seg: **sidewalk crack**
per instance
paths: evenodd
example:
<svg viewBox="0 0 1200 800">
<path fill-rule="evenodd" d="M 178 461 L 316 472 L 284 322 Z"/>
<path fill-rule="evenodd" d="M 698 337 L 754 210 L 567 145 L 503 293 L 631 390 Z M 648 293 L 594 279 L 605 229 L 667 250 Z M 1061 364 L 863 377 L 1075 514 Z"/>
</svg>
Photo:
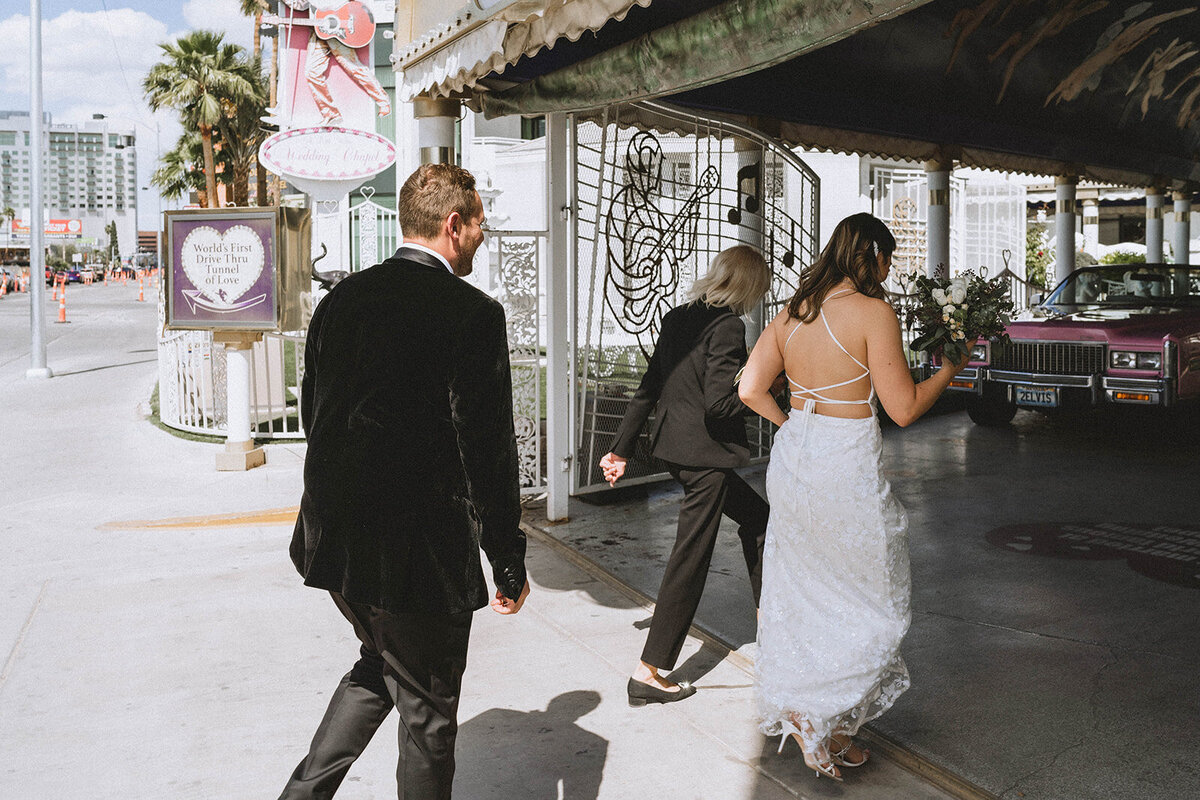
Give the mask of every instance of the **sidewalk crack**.
<svg viewBox="0 0 1200 800">
<path fill-rule="evenodd" d="M 24 640 L 43 598 L 49 579 L 42 582 L 42 584 L 32 606 L 12 648 L 3 668 L 0 672 L 0 691 L 1 693 L 10 674 Z"/>
</svg>

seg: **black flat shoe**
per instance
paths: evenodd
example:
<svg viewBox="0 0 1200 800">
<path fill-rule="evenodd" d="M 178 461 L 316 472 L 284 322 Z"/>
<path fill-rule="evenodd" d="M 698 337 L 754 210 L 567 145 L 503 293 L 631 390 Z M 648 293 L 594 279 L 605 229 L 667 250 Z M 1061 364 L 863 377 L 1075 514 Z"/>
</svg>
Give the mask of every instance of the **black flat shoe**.
<svg viewBox="0 0 1200 800">
<path fill-rule="evenodd" d="M 695 694 L 696 688 L 686 681 L 678 683 L 678 691 L 669 691 L 652 686 L 630 677 L 627 687 L 629 705 L 635 707 L 642 706 L 648 703 L 669 703 L 682 700 Z"/>
</svg>

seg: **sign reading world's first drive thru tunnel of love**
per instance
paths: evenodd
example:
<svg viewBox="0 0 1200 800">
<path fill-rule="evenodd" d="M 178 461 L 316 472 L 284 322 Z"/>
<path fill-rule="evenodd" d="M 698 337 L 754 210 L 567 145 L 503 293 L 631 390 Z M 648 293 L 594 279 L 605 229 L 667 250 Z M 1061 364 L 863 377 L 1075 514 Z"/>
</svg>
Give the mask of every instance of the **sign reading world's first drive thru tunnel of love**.
<svg viewBox="0 0 1200 800">
<path fill-rule="evenodd" d="M 177 329 L 255 331 L 280 331 L 299 324 L 295 310 L 302 301 L 298 294 L 311 290 L 308 279 L 311 226 L 307 209 L 256 208 L 168 211 L 166 216 L 166 328 Z"/>
<path fill-rule="evenodd" d="M 170 264 L 169 325 L 173 327 L 191 327 L 205 329 L 275 330 L 277 321 L 277 293 L 275 215 L 273 211 L 263 213 L 245 212 L 235 215 L 199 213 L 185 217 L 169 216 L 167 240 Z"/>
</svg>

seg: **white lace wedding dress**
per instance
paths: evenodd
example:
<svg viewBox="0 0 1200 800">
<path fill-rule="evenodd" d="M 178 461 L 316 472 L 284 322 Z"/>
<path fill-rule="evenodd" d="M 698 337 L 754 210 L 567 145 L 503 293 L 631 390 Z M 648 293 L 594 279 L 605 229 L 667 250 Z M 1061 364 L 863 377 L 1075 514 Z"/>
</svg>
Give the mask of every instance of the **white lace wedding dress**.
<svg viewBox="0 0 1200 800">
<path fill-rule="evenodd" d="M 898 649 L 910 623 L 910 578 L 907 545 L 907 516 L 881 472 L 881 433 L 876 417 L 849 419 L 815 414 L 813 399 L 806 399 L 803 409 L 796 409 L 776 435 L 766 478 L 770 512 L 765 545 L 756 666 L 759 727 L 764 734 L 780 735 L 785 719 L 800 727 L 805 752 L 821 755 L 829 734 L 853 734 L 867 721 L 886 711 L 909 686 L 909 676 Z M 815 390 L 795 391 L 832 403 Z"/>
</svg>

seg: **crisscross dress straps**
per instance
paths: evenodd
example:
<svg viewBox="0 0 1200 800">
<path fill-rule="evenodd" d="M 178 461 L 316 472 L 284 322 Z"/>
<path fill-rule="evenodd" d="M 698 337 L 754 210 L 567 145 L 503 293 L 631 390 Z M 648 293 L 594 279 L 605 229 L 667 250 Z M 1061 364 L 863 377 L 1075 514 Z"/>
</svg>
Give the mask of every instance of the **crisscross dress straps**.
<svg viewBox="0 0 1200 800">
<path fill-rule="evenodd" d="M 863 370 L 861 374 L 845 381 L 815 388 L 807 388 L 787 376 L 788 381 L 794 388 L 791 392 L 792 397 L 805 400 L 803 410 L 812 414 L 817 402 L 844 405 L 866 405 L 871 403 L 874 397 L 873 383 L 871 386 L 868 398 L 863 400 L 843 400 L 829 398 L 820 393 L 836 388 L 848 385 L 870 377 L 869 369 L 846 349 L 833 332 L 821 308 L 819 315 L 829 336 L 841 351 Z M 787 337 L 783 351 L 785 355 L 793 336 L 804 323 L 799 323 Z M 854 290 L 846 290 L 826 297 L 826 301 L 852 292 Z"/>
</svg>

